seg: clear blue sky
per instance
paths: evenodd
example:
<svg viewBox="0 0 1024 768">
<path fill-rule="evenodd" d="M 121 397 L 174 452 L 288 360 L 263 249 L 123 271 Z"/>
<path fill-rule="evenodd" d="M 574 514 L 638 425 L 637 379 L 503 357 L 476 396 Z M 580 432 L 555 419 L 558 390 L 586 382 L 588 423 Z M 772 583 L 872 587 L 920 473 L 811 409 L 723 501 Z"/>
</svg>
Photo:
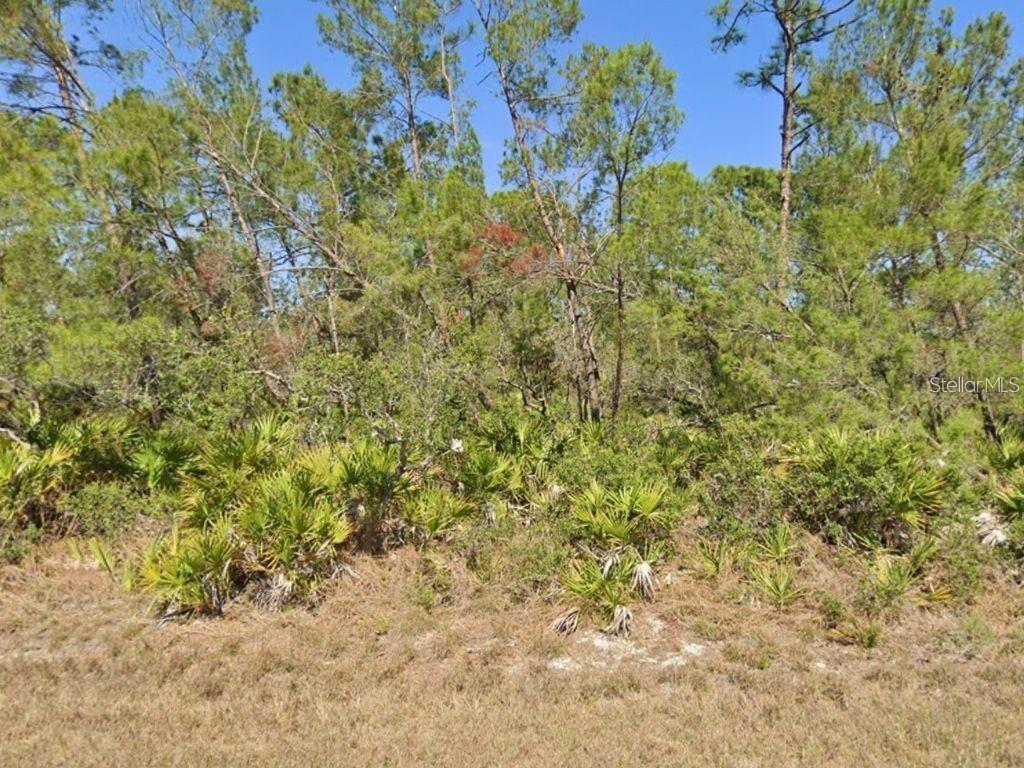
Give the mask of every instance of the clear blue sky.
<svg viewBox="0 0 1024 768">
<path fill-rule="evenodd" d="M 584 18 L 577 38 L 611 46 L 649 39 L 677 75 L 677 100 L 686 116 L 671 156 L 684 160 L 701 176 L 718 164 L 777 165 L 779 106 L 774 95 L 738 86 L 736 72 L 753 66 L 771 39 L 769 27 L 758 25 L 745 43 L 727 54 L 713 54 L 709 44 L 715 30 L 707 12 L 712 0 L 582 0 Z M 312 0 L 260 0 L 260 20 L 249 39 L 250 59 L 264 84 L 275 72 L 299 70 L 308 63 L 325 76 L 330 84 L 343 88 L 353 83 L 346 59 L 320 45 L 315 19 L 325 6 Z M 494 82 L 479 82 L 484 75 L 475 47 L 464 54 L 468 95 L 477 103 L 473 120 L 482 144 L 489 189 L 499 187 L 498 167 L 508 129 L 508 116 L 491 94 Z M 1024 55 L 1024 0 L 948 0 L 935 5 L 955 7 L 958 27 L 978 16 L 1002 9 L 1013 28 L 1013 49 L 1016 55 Z"/>
</svg>

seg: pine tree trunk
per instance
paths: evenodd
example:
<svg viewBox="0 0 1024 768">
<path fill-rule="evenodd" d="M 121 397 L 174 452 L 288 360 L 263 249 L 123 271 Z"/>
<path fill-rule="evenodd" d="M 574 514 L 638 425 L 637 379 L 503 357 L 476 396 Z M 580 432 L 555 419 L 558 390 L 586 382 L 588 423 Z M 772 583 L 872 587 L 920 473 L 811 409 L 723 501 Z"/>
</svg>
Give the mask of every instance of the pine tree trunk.
<svg viewBox="0 0 1024 768">
<path fill-rule="evenodd" d="M 789 250 L 792 186 L 792 163 L 794 132 L 795 68 L 796 43 L 794 33 L 792 14 L 787 9 L 780 20 L 782 28 L 784 44 L 783 105 L 781 126 L 780 187 L 780 250 L 777 281 L 777 287 L 781 299 L 785 301 L 788 281 L 789 263 Z"/>
</svg>

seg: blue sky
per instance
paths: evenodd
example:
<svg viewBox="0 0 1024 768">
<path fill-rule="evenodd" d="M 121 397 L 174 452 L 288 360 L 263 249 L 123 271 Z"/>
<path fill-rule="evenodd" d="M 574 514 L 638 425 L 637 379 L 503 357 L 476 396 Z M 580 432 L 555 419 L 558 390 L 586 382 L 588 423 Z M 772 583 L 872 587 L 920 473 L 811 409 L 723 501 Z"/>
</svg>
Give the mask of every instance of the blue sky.
<svg viewBox="0 0 1024 768">
<path fill-rule="evenodd" d="M 585 16 L 577 39 L 613 46 L 649 39 L 677 75 L 677 102 L 687 115 L 670 156 L 686 161 L 697 174 L 704 175 L 717 164 L 777 165 L 779 106 L 775 96 L 737 85 L 737 71 L 752 67 L 771 40 L 770 29 L 762 24 L 754 28 L 746 43 L 726 54 L 712 53 L 709 43 L 715 29 L 708 15 L 709 0 L 581 0 Z M 250 58 L 258 75 L 266 83 L 275 72 L 296 71 L 309 63 L 333 85 L 344 88 L 353 82 L 346 59 L 320 45 L 315 19 L 326 7 L 312 0 L 260 0 L 260 20 L 249 39 Z M 467 72 L 466 92 L 476 103 L 473 121 L 482 144 L 489 189 L 500 186 L 498 168 L 508 130 L 508 116 L 491 94 L 494 82 L 479 82 L 485 73 L 473 48 L 463 56 Z M 1016 0 L 960 0 L 935 4 L 955 7 L 959 27 L 972 18 L 1002 9 L 1013 28 L 1013 48 L 1016 55 L 1024 54 L 1024 2 Z"/>
</svg>

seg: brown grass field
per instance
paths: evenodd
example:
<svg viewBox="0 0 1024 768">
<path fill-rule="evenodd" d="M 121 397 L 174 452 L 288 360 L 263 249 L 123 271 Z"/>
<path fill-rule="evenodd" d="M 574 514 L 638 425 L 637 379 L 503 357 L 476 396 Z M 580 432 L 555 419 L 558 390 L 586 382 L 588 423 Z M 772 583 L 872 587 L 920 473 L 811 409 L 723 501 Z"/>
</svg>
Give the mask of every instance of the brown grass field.
<svg viewBox="0 0 1024 768">
<path fill-rule="evenodd" d="M 426 608 L 415 596 L 422 568 L 415 550 L 354 562 L 359 576 L 336 585 L 317 609 L 266 614 L 239 603 L 223 618 L 160 624 L 147 614 L 145 600 L 55 546 L 25 565 L 0 570 L 0 766 L 562 766 L 1024 766 L 1024 614 L 1017 585 L 995 583 L 969 607 L 911 610 L 887 628 L 880 646 L 869 650 L 830 640 L 812 595 L 782 613 L 757 604 L 729 585 L 713 585 L 679 574 L 652 605 L 640 608 L 629 640 L 608 637 L 588 627 L 565 639 L 547 628 L 558 607 L 544 599 L 513 603 L 497 588 L 458 574 L 448 599 Z"/>
</svg>

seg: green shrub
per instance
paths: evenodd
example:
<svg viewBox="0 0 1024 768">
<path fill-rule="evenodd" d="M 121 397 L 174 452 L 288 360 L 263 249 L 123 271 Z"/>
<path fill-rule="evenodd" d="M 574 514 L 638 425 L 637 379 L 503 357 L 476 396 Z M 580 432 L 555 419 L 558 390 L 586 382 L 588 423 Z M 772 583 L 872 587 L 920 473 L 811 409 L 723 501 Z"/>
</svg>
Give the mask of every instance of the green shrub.
<svg viewBox="0 0 1024 768">
<path fill-rule="evenodd" d="M 352 533 L 352 525 L 345 511 L 332 504 L 327 489 L 318 485 L 300 468 L 278 471 L 257 477 L 235 505 L 225 507 L 197 524 L 196 518 L 187 514 L 171 536 L 153 546 L 145 555 L 139 571 L 139 584 L 154 593 L 161 606 L 169 612 L 219 612 L 224 603 L 250 583 L 258 586 L 257 601 L 275 605 L 307 597 L 321 580 L 334 575 L 341 565 L 339 548 Z"/>
<path fill-rule="evenodd" d="M 401 510 L 412 485 L 399 448 L 370 441 L 299 449 L 292 427 L 278 417 L 256 419 L 249 427 L 206 439 L 193 460 L 182 462 L 188 471 L 182 485 L 178 524 L 173 535 L 149 549 L 139 569 L 139 585 L 153 592 L 164 609 L 173 612 L 219 612 L 226 600 L 254 585 L 256 602 L 278 606 L 288 601 L 307 599 L 321 581 L 343 571 L 342 547 L 351 537 L 359 547 L 379 552 L 402 525 Z"/>
<path fill-rule="evenodd" d="M 702 539 L 697 542 L 694 548 L 694 555 L 695 567 L 698 575 L 708 579 L 716 579 L 732 571 L 735 566 L 741 566 L 745 564 L 750 550 L 750 545 L 748 541 L 732 539 L 724 536 L 714 539 Z"/>
<path fill-rule="evenodd" d="M 537 484 L 547 483 L 551 478 L 558 459 L 562 456 L 570 442 L 569 436 L 564 429 L 560 430 L 552 426 L 551 422 L 534 415 L 515 412 L 499 411 L 488 415 L 479 431 L 482 443 L 499 455 L 510 459 L 515 465 L 515 475 L 523 482 L 531 481 Z"/>
<path fill-rule="evenodd" d="M 606 629 L 615 633 L 628 633 L 630 615 L 626 606 L 632 591 L 631 586 L 632 577 L 629 564 L 619 561 L 607 563 L 603 566 L 592 558 L 580 558 L 569 563 L 563 575 L 562 582 L 566 591 L 573 596 L 583 608 L 595 612 L 604 618 L 609 624 Z M 571 630 L 576 628 L 575 618 L 571 625 Z M 576 614 L 579 609 L 571 609 L 570 613 Z"/>
<path fill-rule="evenodd" d="M 1024 468 L 1016 467 L 998 482 L 994 494 L 997 508 L 1005 520 L 1012 522 L 1024 519 Z"/>
<path fill-rule="evenodd" d="M 628 632 L 631 615 L 625 603 L 632 598 L 651 599 L 657 586 L 654 568 L 662 555 L 662 544 L 676 515 L 664 505 L 667 490 L 664 486 L 642 483 L 627 485 L 613 491 L 593 481 L 587 489 L 571 498 L 570 503 L 578 554 L 570 563 L 563 576 L 564 590 L 580 603 L 580 607 L 599 613 L 611 622 L 607 628 L 616 632 Z M 564 632 L 576 629 L 578 610 L 570 620 L 560 620 L 557 627 Z"/>
<path fill-rule="evenodd" d="M 474 511 L 474 505 L 460 497 L 444 486 L 432 485 L 421 490 L 406 504 L 405 517 L 407 522 L 426 539 L 438 538 L 450 533 L 460 522 L 470 517 Z"/>
<path fill-rule="evenodd" d="M 689 466 L 688 475 L 693 478 L 700 507 L 712 527 L 723 533 L 736 533 L 738 528 L 755 530 L 774 523 L 784 504 L 779 476 L 786 469 L 778 438 L 748 421 L 727 419 L 713 429 L 689 430 L 677 442 L 686 457 Z"/>
<path fill-rule="evenodd" d="M 280 470 L 257 480 L 252 492 L 233 514 L 234 533 L 246 549 L 243 570 L 254 573 L 280 573 L 303 593 L 332 565 L 337 546 L 343 543 L 352 532 L 352 524 L 330 502 L 326 488 L 319 486 L 301 471 Z"/>
<path fill-rule="evenodd" d="M 396 444 L 384 445 L 375 441 L 361 441 L 338 449 L 338 484 L 348 495 L 348 510 L 353 522 L 355 539 L 361 548 L 374 552 L 381 552 L 385 547 L 389 537 L 400 524 L 402 504 L 412 485 L 406 470 L 406 460 Z"/>
<path fill-rule="evenodd" d="M 1024 437 L 1017 431 L 1008 427 L 1004 427 L 999 430 L 997 440 L 989 444 L 988 449 L 989 463 L 997 473 L 1008 474 L 1018 469 L 1024 468 Z"/>
<path fill-rule="evenodd" d="M 61 512 L 58 503 L 73 474 L 75 449 L 60 441 L 44 449 L 0 438 L 0 543 L 7 559 L 16 560 L 23 556 L 29 543 L 52 531 L 62 531 L 69 528 L 69 522 Z"/>
<path fill-rule="evenodd" d="M 795 569 L 790 565 L 777 562 L 754 563 L 750 569 L 750 576 L 753 582 L 769 601 L 778 608 L 782 608 L 801 598 L 806 591 L 797 585 Z"/>
<path fill-rule="evenodd" d="M 62 504 L 76 534 L 91 536 L 110 536 L 123 532 L 131 527 L 147 510 L 147 499 L 139 495 L 134 488 L 124 482 L 90 482 L 77 489 L 66 497 Z"/>
<path fill-rule="evenodd" d="M 509 494 L 517 490 L 522 485 L 515 458 L 501 454 L 485 446 L 468 448 L 459 466 L 459 481 L 467 496 L 483 504 L 499 494 Z"/>
<path fill-rule="evenodd" d="M 217 524 L 205 529 L 191 529 L 184 532 L 176 528 L 169 537 L 154 544 L 144 553 L 137 573 L 137 583 L 154 594 L 156 601 L 167 615 L 182 613 L 218 613 L 238 585 L 239 575 L 237 571 L 238 545 L 232 533 L 229 520 L 223 519 Z"/>
<path fill-rule="evenodd" d="M 851 645 L 857 645 L 865 649 L 871 649 L 877 647 L 883 636 L 883 627 L 877 620 L 867 620 L 854 616 L 850 616 L 838 626 L 831 630 L 831 636 L 838 642 Z"/>
<path fill-rule="evenodd" d="M 830 429 L 808 439 L 800 449 L 790 457 L 791 470 L 786 480 L 794 510 L 805 520 L 821 530 L 840 530 L 855 540 L 859 538 L 871 541 L 898 544 L 896 538 L 922 526 L 928 517 L 940 509 L 944 500 L 945 482 L 900 435 L 886 431 L 856 432 L 843 429 Z"/>
<path fill-rule="evenodd" d="M 124 478 L 131 474 L 130 457 L 141 435 L 131 418 L 123 414 L 110 413 L 93 416 L 76 422 L 63 424 L 54 430 L 53 440 L 74 447 L 77 470 L 84 479 L 105 479 Z M 50 440 L 46 440 L 44 444 L 50 444 Z"/>
<path fill-rule="evenodd" d="M 149 490 L 166 490 L 178 487 L 195 455 L 195 448 L 191 441 L 182 435 L 171 431 L 162 431 L 146 440 L 130 457 L 131 468 Z"/>
</svg>

